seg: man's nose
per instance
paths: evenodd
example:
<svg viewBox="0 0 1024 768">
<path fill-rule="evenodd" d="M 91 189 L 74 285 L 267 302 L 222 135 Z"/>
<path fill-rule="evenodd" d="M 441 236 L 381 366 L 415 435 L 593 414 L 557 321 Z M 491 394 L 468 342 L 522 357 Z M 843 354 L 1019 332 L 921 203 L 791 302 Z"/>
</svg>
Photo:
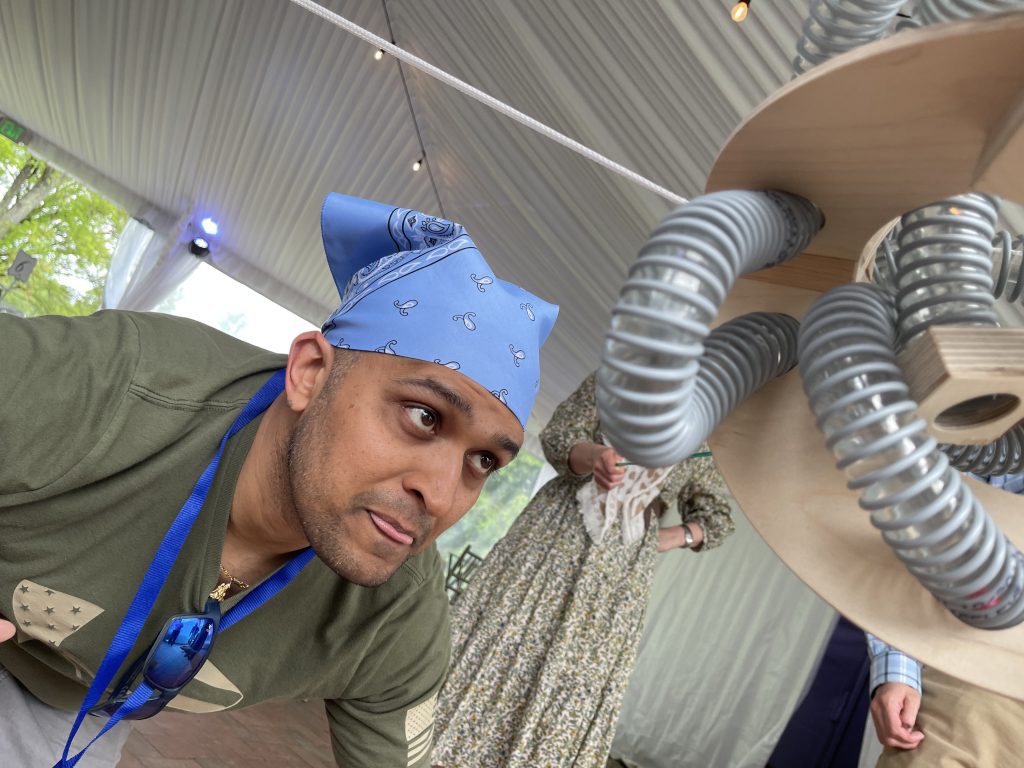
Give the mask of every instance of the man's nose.
<svg viewBox="0 0 1024 768">
<path fill-rule="evenodd" d="M 415 467 L 405 475 L 405 489 L 420 498 L 427 513 L 434 517 L 442 516 L 452 508 L 461 481 L 464 468 L 464 456 L 462 451 L 453 447 L 433 447 L 417 461 Z"/>
</svg>

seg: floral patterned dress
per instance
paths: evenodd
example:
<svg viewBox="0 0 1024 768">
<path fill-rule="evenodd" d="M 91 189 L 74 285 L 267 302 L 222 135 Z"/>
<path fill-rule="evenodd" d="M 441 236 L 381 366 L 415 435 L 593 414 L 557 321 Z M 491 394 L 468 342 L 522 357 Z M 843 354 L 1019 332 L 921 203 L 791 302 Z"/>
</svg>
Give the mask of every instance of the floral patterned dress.
<svg viewBox="0 0 1024 768">
<path fill-rule="evenodd" d="M 592 477 L 573 475 L 567 465 L 569 450 L 579 442 L 601 443 L 592 374 L 556 410 L 541 436 L 546 458 L 560 473 L 538 492 L 501 541 L 497 543 L 452 608 L 453 652 L 449 678 L 442 689 L 435 717 L 435 747 L 431 764 L 448 768 L 488 768 L 603 767 L 607 759 L 621 703 L 634 663 L 650 590 L 657 547 L 657 515 L 653 515 L 640 542 L 624 546 L 617 522 L 596 545 L 586 532 L 576 498 L 578 489 Z M 676 505 L 684 522 L 699 523 L 705 534 L 701 552 L 718 546 L 734 529 L 722 480 L 709 457 L 680 462 L 667 477 L 655 504 Z"/>
</svg>

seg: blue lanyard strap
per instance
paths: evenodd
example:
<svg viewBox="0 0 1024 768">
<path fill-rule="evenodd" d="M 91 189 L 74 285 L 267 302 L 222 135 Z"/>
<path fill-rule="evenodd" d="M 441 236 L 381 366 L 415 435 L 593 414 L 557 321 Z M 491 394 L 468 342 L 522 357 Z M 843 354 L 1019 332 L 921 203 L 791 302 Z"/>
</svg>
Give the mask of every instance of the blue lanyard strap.
<svg viewBox="0 0 1024 768">
<path fill-rule="evenodd" d="M 227 441 L 268 407 L 284 388 L 284 370 L 279 370 L 267 381 L 245 406 L 221 440 L 215 455 L 196 483 L 191 493 L 165 535 L 124 617 L 92 682 L 71 730 L 61 758 L 55 767 L 74 766 L 91 744 L 131 711 L 145 703 L 152 691 L 145 683 L 141 684 L 90 743 L 73 757 L 68 758 L 73 740 L 87 712 L 96 705 L 134 645 L 181 549 L 188 534 L 205 502 Z M 303 551 L 248 594 L 225 615 L 220 624 L 221 631 L 236 623 L 264 603 L 291 581 L 313 556 L 312 549 Z"/>
</svg>

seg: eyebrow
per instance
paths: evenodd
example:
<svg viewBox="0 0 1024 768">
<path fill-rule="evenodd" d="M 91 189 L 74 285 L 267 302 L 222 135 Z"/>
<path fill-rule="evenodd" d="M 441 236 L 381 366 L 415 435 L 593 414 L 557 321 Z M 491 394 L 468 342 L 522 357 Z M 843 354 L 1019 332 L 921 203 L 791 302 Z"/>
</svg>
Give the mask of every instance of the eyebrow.
<svg viewBox="0 0 1024 768">
<path fill-rule="evenodd" d="M 473 406 L 457 392 L 451 389 L 435 379 L 428 377 L 421 378 L 401 379 L 400 383 L 416 386 L 427 390 L 444 400 L 466 416 L 471 418 L 473 414 Z"/>
<path fill-rule="evenodd" d="M 510 454 L 510 462 L 515 459 L 518 454 L 520 449 L 518 445 L 508 436 L 500 433 L 496 433 L 493 438 L 502 448 Z"/>
<path fill-rule="evenodd" d="M 414 378 L 400 379 L 399 382 L 428 390 L 451 405 L 457 410 L 468 418 L 472 418 L 474 414 L 472 405 L 461 395 L 434 378 L 428 377 Z M 520 447 L 511 437 L 502 433 L 495 433 L 491 439 L 510 455 L 509 461 L 513 460 L 519 453 Z"/>
</svg>

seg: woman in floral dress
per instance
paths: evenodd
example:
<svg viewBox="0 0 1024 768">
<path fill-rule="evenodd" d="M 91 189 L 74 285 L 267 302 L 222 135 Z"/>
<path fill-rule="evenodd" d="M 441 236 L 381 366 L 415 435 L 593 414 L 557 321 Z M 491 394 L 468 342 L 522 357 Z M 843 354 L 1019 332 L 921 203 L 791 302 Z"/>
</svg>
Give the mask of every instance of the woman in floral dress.
<svg viewBox="0 0 1024 768">
<path fill-rule="evenodd" d="M 446 768 L 487 768 L 604 767 L 623 695 L 634 663 L 652 580 L 656 552 L 687 545 L 699 553 L 714 548 L 734 530 L 723 482 L 710 458 L 692 458 L 664 471 L 620 466 L 622 458 L 604 443 L 597 420 L 593 373 L 556 410 L 541 437 L 546 458 L 560 473 L 539 491 L 485 560 L 452 608 L 453 654 L 449 678 L 442 689 L 435 717 L 435 745 L 432 764 Z M 658 516 L 671 506 L 677 507 L 684 525 L 658 529 Z M 625 489 L 628 496 L 614 504 L 609 500 Z"/>
</svg>

